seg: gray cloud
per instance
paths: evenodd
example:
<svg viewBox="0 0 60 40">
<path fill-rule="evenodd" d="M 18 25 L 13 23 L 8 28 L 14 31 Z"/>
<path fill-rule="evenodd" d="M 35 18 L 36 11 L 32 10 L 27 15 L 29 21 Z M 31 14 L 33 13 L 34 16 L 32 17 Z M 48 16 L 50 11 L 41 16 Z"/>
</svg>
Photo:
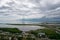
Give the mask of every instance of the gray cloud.
<svg viewBox="0 0 60 40">
<path fill-rule="evenodd" d="M 58 0 L 8 0 L 10 1 L 6 0 L 7 1 L 1 0 L 0 3 L 1 1 L 0 6 L 0 16 L 2 19 L 0 19 L 0 20 L 4 19 L 3 18 L 7 20 L 10 19 L 16 20 L 19 19 L 23 19 L 23 14 L 26 20 L 27 19 L 33 19 L 36 18 L 34 19 L 39 18 L 44 18 L 42 17 L 50 18 L 59 16 L 60 18 L 59 14 L 60 16 L 60 1 Z M 8 18 L 7 19 L 7 17 L 8 17 Z"/>
</svg>

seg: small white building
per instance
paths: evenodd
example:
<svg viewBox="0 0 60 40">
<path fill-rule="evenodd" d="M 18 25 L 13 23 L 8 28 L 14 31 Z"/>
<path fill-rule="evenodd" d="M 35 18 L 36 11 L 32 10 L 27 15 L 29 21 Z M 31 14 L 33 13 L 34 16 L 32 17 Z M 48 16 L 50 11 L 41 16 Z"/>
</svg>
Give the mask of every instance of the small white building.
<svg viewBox="0 0 60 40">
<path fill-rule="evenodd" d="M 38 33 L 38 37 L 41 38 L 45 38 L 46 36 L 46 34 L 44 33 Z"/>
</svg>

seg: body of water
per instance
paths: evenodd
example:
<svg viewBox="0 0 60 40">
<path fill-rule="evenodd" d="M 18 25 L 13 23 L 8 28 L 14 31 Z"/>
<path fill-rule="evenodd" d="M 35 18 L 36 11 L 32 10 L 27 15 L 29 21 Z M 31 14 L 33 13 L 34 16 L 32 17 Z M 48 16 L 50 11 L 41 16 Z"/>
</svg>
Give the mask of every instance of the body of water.
<svg viewBox="0 0 60 40">
<path fill-rule="evenodd" d="M 12 25 L 0 24 L 0 28 L 18 28 L 19 30 L 26 31 L 32 30 L 41 29 L 46 28 L 41 26 L 40 26 L 28 25 Z"/>
</svg>

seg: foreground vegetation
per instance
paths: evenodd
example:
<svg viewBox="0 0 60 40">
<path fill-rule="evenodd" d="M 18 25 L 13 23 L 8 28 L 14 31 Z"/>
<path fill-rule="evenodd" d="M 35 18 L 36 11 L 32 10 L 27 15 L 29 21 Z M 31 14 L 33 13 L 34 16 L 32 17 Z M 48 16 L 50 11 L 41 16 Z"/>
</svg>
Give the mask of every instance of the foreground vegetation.
<svg viewBox="0 0 60 40">
<path fill-rule="evenodd" d="M 22 31 L 16 28 L 0 28 L 0 30 L 2 30 L 4 32 L 16 33 L 21 33 Z"/>
<path fill-rule="evenodd" d="M 44 29 L 39 29 L 34 31 L 30 31 L 30 33 L 34 34 L 37 38 L 38 37 L 37 34 L 40 33 L 45 33 L 48 38 L 51 39 L 60 39 L 60 34 L 56 33 L 56 31 L 52 29 L 48 28 Z"/>
</svg>

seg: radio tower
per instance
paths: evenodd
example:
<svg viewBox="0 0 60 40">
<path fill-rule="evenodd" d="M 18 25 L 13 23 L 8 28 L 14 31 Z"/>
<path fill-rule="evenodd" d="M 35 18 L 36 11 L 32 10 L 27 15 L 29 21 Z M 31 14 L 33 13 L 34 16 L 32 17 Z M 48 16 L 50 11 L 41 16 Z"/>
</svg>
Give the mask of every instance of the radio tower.
<svg viewBox="0 0 60 40">
<path fill-rule="evenodd" d="M 25 24 L 24 19 L 25 18 L 23 13 L 22 18 L 22 24 Z"/>
</svg>

